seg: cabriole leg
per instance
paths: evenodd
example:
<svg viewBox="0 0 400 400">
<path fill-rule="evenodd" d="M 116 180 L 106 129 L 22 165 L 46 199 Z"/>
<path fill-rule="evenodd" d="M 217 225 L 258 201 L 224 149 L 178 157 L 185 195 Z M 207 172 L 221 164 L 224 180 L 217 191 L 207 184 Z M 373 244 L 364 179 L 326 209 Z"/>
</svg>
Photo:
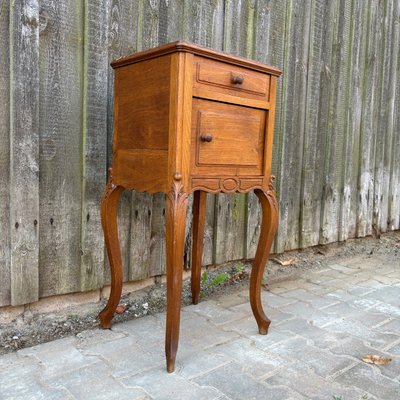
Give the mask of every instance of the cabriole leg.
<svg viewBox="0 0 400 400">
<path fill-rule="evenodd" d="M 270 183 L 270 189 L 266 192 L 257 189 L 255 192 L 261 204 L 262 212 L 262 220 L 260 236 L 251 273 L 250 284 L 250 301 L 253 313 L 257 322 L 260 334 L 267 334 L 270 323 L 270 321 L 264 313 L 261 301 L 261 287 L 264 269 L 269 256 L 272 243 L 277 229 L 278 215 L 278 207 L 274 189 Z"/>
<path fill-rule="evenodd" d="M 106 307 L 101 311 L 99 315 L 101 327 L 105 329 L 110 328 L 112 317 L 118 305 L 121 296 L 123 276 L 122 269 L 122 262 L 118 235 L 117 218 L 117 211 L 119 199 L 124 187 L 115 185 L 112 175 L 112 170 L 110 169 L 109 179 L 102 198 L 101 207 L 101 219 L 111 272 L 111 288 L 110 295 Z"/>
</svg>

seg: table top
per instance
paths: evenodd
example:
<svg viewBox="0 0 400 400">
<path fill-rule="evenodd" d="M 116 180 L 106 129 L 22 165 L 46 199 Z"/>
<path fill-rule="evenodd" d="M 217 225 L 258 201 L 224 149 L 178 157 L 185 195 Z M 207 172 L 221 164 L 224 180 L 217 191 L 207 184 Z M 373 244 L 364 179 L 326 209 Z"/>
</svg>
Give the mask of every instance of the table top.
<svg viewBox="0 0 400 400">
<path fill-rule="evenodd" d="M 251 60 L 241 57 L 232 55 L 224 52 L 213 50 L 203 46 L 180 40 L 161 46 L 144 51 L 139 52 L 126 56 L 117 59 L 112 62 L 111 65 L 114 69 L 127 65 L 132 64 L 157 57 L 176 52 L 186 52 L 238 65 L 254 70 L 271 74 L 276 76 L 280 76 L 282 72 L 277 68 L 273 67 Z"/>
</svg>

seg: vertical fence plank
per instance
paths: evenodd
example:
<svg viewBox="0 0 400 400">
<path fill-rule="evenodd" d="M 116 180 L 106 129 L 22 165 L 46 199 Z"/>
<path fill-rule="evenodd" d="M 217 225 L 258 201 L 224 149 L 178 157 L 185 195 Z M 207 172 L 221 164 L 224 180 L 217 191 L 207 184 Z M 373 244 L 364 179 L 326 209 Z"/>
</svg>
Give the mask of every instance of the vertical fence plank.
<svg viewBox="0 0 400 400">
<path fill-rule="evenodd" d="M 40 16 L 40 49 L 39 53 L 40 67 L 39 123 L 40 129 L 40 204 L 39 208 L 40 216 L 39 280 L 40 280 L 40 297 L 79 291 L 80 263 L 81 186 L 80 150 L 81 144 L 82 112 L 82 52 L 81 48 L 82 26 L 82 9 L 75 4 L 66 2 L 55 2 L 46 0 L 41 3 Z"/>
<path fill-rule="evenodd" d="M 272 43 L 271 36 L 275 34 L 274 27 L 272 23 L 272 16 L 275 12 L 273 1 L 257 0 L 254 5 L 254 21 L 251 25 L 253 30 L 252 34 L 253 40 L 247 40 L 247 44 L 252 43 L 252 48 L 247 51 L 249 57 L 263 63 L 270 64 L 276 66 L 277 59 L 273 59 L 272 51 Z M 246 208 L 245 233 L 246 243 L 245 241 L 244 257 L 248 259 L 254 259 L 258 242 L 261 222 L 261 212 L 257 196 L 251 191 L 247 196 Z"/>
<path fill-rule="evenodd" d="M 150 276 L 150 259 L 151 237 L 152 203 L 153 205 L 152 195 L 143 193 L 133 192 L 131 206 L 131 214 L 130 251 L 130 259 L 129 280 L 137 280 L 146 278 Z"/>
<path fill-rule="evenodd" d="M 375 147 L 374 191 L 373 218 L 373 224 L 378 235 L 382 232 L 386 232 L 388 224 L 388 202 L 390 175 L 390 158 L 391 154 L 389 145 L 392 141 L 393 130 L 389 126 L 389 116 L 390 106 L 393 102 L 393 82 L 393 75 L 390 74 L 391 70 L 392 50 L 394 4 L 392 0 L 387 0 L 382 3 L 381 12 L 382 38 L 380 42 L 382 62 L 380 71 L 376 71 L 381 75 L 381 82 L 380 93 L 377 93 L 378 98 L 377 111 L 377 129 L 375 133 L 376 138 Z"/>
<path fill-rule="evenodd" d="M 10 305 L 11 299 L 10 289 L 11 285 L 10 256 L 10 224 L 9 215 L 10 199 L 9 195 L 10 185 L 10 95 L 10 67 L 9 40 L 10 34 L 9 30 L 10 20 L 10 10 L 8 0 L 0 1 L 0 82 L 0 141 L 1 145 L 0 150 L 0 231 L 2 233 L 2 237 L 0 241 L 0 306 Z"/>
<path fill-rule="evenodd" d="M 38 235 L 39 211 L 39 86 L 39 5 L 37 0 L 21 0 L 13 3 L 10 16 L 11 24 L 10 59 L 11 63 L 10 90 L 11 101 L 10 122 L 11 143 L 10 150 L 10 196 L 11 200 L 10 209 L 11 237 L 11 304 L 15 305 L 29 303 L 38 300 L 38 273 L 39 239 Z"/>
<path fill-rule="evenodd" d="M 334 34 L 332 52 L 331 88 L 330 93 L 328 115 L 328 123 L 324 169 L 321 216 L 321 232 L 320 243 L 330 243 L 339 239 L 340 217 L 341 204 L 343 199 L 342 194 L 343 170 L 344 162 L 343 157 L 345 138 L 347 126 L 347 119 L 343 117 L 348 110 L 349 78 L 350 63 L 349 50 L 350 27 L 351 11 L 351 3 L 346 0 L 341 0 L 336 2 L 334 23 Z"/>
<path fill-rule="evenodd" d="M 376 127 L 376 113 L 377 101 L 376 96 L 379 83 L 378 72 L 379 61 L 378 56 L 380 44 L 379 0 L 370 0 L 368 7 L 369 14 L 367 24 L 368 28 L 367 45 L 367 50 L 365 60 L 365 70 L 364 77 L 365 85 L 363 95 L 363 107 L 361 131 L 360 144 L 360 154 L 359 189 L 358 217 L 357 224 L 357 236 L 361 237 L 372 234 L 374 176 L 375 142 L 374 134 Z"/>
<path fill-rule="evenodd" d="M 245 256 L 247 244 L 246 235 L 247 196 L 243 194 L 236 194 L 230 195 L 218 194 L 215 199 L 214 254 L 214 263 L 222 263 L 231 260 L 240 259 Z M 224 33 L 223 50 L 229 53 L 246 57 L 251 57 L 253 48 L 253 35 L 255 4 L 254 0 L 248 1 L 237 1 L 225 0 Z"/>
<path fill-rule="evenodd" d="M 368 7 L 365 6 L 365 0 L 353 0 L 352 23 L 352 32 L 351 39 L 352 43 L 350 84 L 349 103 L 349 107 L 347 115 L 348 121 L 348 142 L 344 175 L 343 190 L 344 199 L 342 209 L 342 220 L 341 239 L 352 238 L 356 237 L 358 214 L 359 192 L 359 180 L 361 149 L 361 133 L 362 125 L 364 88 L 365 82 L 364 78 L 366 65 L 365 60 L 367 47 L 366 45 L 368 34 Z M 346 223 L 347 225 L 347 234 L 346 231 Z"/>
<path fill-rule="evenodd" d="M 279 179 L 280 211 L 278 233 L 276 240 L 276 248 L 278 252 L 299 247 L 300 196 L 301 169 L 302 165 L 305 109 L 306 102 L 308 53 L 311 1 L 294 1 L 288 4 L 286 29 L 287 33 L 285 46 L 286 50 L 284 69 L 284 90 L 281 129 L 284 133 L 281 148 L 278 173 Z"/>
<path fill-rule="evenodd" d="M 183 10 L 180 11 L 184 16 L 183 26 L 173 34 L 175 24 L 171 21 L 168 23 L 173 26 L 170 29 L 170 40 L 174 40 L 180 38 L 177 36 L 181 30 L 183 38 L 193 42 L 199 44 L 218 50 L 222 50 L 223 46 L 224 12 L 224 0 L 203 0 L 195 2 L 185 0 Z M 216 196 L 208 193 L 206 208 L 206 219 L 204 235 L 203 265 L 213 264 L 214 244 L 215 200 Z M 191 233 L 190 231 L 187 240 L 187 261 L 190 261 L 191 249 L 188 248 L 191 243 Z M 191 227 L 192 217 L 191 212 L 191 207 L 189 207 L 189 213 L 187 222 L 187 226 Z M 179 18 L 179 13 L 174 14 Z"/>
<path fill-rule="evenodd" d="M 283 73 L 277 83 L 277 91 L 275 115 L 273 152 L 272 167 L 272 173 L 277 176 L 276 187 L 279 201 L 280 183 L 280 167 L 283 136 L 283 129 L 281 128 L 283 113 L 282 115 L 283 105 L 283 90 L 286 79 L 285 60 L 287 50 L 287 26 L 287 11 L 289 0 L 271 0 L 270 6 L 271 12 L 269 41 L 270 39 L 269 52 L 267 55 L 266 62 L 281 69 Z"/>
<path fill-rule="evenodd" d="M 284 86 L 286 79 L 285 60 L 287 49 L 287 14 L 290 0 L 271 0 L 270 4 L 271 16 L 270 20 L 269 47 L 269 52 L 265 61 L 272 66 L 276 66 L 283 71 L 283 75 L 278 79 L 277 86 L 275 116 L 273 149 L 272 168 L 272 172 L 277 178 L 275 185 L 279 204 L 281 200 L 280 191 L 281 186 L 280 175 L 280 171 L 282 155 L 282 145 L 284 134 L 282 126 L 283 120 L 283 106 Z M 278 251 L 278 245 L 279 241 L 275 239 L 273 246 L 273 251 Z"/>
<path fill-rule="evenodd" d="M 390 74 L 392 83 L 390 87 L 388 99 L 389 104 L 388 119 L 388 130 L 392 132 L 391 143 L 388 139 L 388 144 L 389 148 L 387 154 L 390 159 L 390 173 L 388 207 L 388 229 L 393 230 L 400 229 L 400 139 L 400 50 L 398 44 L 400 41 L 400 3 L 395 0 L 393 14 L 394 21 L 392 39 L 392 56 Z"/>
<path fill-rule="evenodd" d="M 305 115 L 305 130 L 301 187 L 300 238 L 300 248 L 319 244 L 321 205 L 321 189 L 323 185 L 324 171 L 321 167 L 324 161 L 327 137 L 329 96 L 331 88 L 331 60 L 333 33 L 332 25 L 335 15 L 335 2 L 327 3 L 323 0 L 314 0 L 312 4 L 311 14 L 310 45 L 308 67 L 309 73 L 307 85 L 307 97 Z"/>
<path fill-rule="evenodd" d="M 84 51 L 83 133 L 82 156 L 83 173 L 82 186 L 82 196 L 81 271 L 81 290 L 88 290 L 101 287 L 104 281 L 104 243 L 100 219 L 99 207 L 102 193 L 106 180 L 107 144 L 107 74 L 108 62 L 107 45 L 109 0 L 98 0 L 94 1 L 84 0 L 84 22 L 85 26 Z"/>
<path fill-rule="evenodd" d="M 142 219 L 146 218 L 146 212 L 148 215 L 148 229 L 150 230 L 145 232 L 150 239 L 147 243 L 147 249 L 143 249 L 148 252 L 148 263 L 146 266 L 149 276 L 162 275 L 165 271 L 165 195 L 162 193 L 155 194 L 150 197 L 147 194 L 135 193 L 135 213 L 139 206 L 139 211 L 142 215 Z M 138 50 L 144 50 L 159 45 L 160 25 L 160 9 L 165 12 L 161 6 L 162 0 L 141 0 L 139 12 L 139 29 L 137 46 Z M 132 253 L 132 247 L 133 243 L 131 241 L 131 255 Z"/>
<path fill-rule="evenodd" d="M 108 34 L 109 40 L 108 49 L 107 82 L 108 80 L 107 123 L 108 129 L 107 136 L 108 140 L 107 161 L 108 166 L 111 166 L 112 152 L 113 126 L 114 70 L 109 64 L 116 58 L 130 54 L 136 51 L 138 24 L 138 14 L 139 8 L 137 2 L 132 1 L 112 0 L 110 5 L 108 26 L 109 30 Z M 136 231 L 135 223 L 136 219 L 131 216 L 132 200 L 132 191 L 124 191 L 121 196 L 119 203 L 118 214 L 118 222 L 119 238 L 121 247 L 124 281 L 140 279 L 143 273 L 146 274 L 146 270 L 140 271 L 137 266 L 139 263 L 133 256 L 137 253 L 132 253 L 131 248 L 132 239 L 130 235 Z M 143 245 L 140 241 L 142 238 L 134 236 L 134 242 L 139 251 Z M 107 254 L 106 255 L 106 282 L 110 281 Z"/>
</svg>

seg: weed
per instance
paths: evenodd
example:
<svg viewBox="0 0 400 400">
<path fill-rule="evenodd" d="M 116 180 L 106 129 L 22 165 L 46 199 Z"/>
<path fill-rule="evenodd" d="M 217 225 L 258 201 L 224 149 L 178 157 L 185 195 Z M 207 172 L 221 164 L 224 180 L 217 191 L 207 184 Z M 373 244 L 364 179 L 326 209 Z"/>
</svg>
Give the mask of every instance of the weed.
<svg viewBox="0 0 400 400">
<path fill-rule="evenodd" d="M 205 295 L 205 291 L 224 282 L 228 280 L 230 276 L 227 272 L 224 272 L 216 276 L 211 282 L 206 285 L 207 279 L 208 277 L 206 271 L 204 271 L 202 276 L 201 283 L 203 287 L 203 288 L 200 293 L 200 298 L 203 298 Z"/>
</svg>

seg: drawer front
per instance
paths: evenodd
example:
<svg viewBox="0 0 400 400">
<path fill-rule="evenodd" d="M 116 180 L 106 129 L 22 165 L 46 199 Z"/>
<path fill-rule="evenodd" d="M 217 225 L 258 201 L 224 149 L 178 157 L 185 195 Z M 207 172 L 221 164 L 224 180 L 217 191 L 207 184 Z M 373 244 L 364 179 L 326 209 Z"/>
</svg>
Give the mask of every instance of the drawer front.
<svg viewBox="0 0 400 400">
<path fill-rule="evenodd" d="M 240 106 L 199 99 L 193 99 L 192 128 L 192 152 L 195 156 L 192 162 L 192 174 L 213 175 L 261 175 L 263 163 L 266 116 L 267 111 Z"/>
<path fill-rule="evenodd" d="M 216 92 L 241 97 L 269 101 L 270 80 L 270 76 L 267 74 L 220 62 L 199 57 L 195 57 L 194 80 L 194 89 L 201 90 Z"/>
</svg>

